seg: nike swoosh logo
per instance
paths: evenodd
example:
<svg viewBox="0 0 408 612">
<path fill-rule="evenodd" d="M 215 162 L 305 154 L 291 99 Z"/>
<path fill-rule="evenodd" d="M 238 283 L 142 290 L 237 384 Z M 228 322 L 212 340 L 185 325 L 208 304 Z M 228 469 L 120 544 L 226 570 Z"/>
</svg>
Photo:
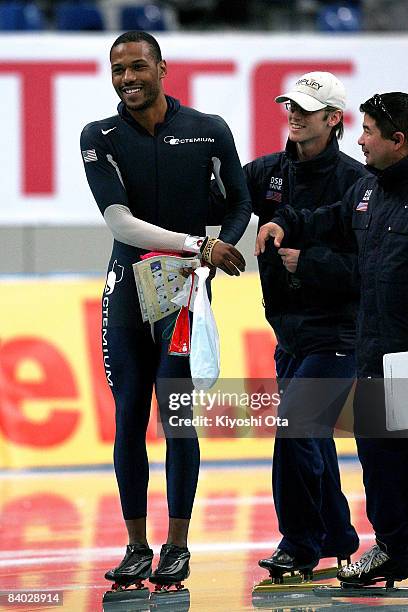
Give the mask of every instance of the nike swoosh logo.
<svg viewBox="0 0 408 612">
<path fill-rule="evenodd" d="M 187 558 L 181 558 L 177 560 L 176 561 L 164 571 L 162 570 L 158 572 L 162 575 L 166 575 L 169 574 L 176 573 L 181 569 L 183 568 L 186 563 L 188 563 L 189 559 Z"/>
<path fill-rule="evenodd" d="M 347 354 L 341 354 L 343 353 L 336 352 L 336 356 L 343 357 L 347 356 L 345 355 Z"/>
<path fill-rule="evenodd" d="M 105 130 L 101 129 L 102 134 L 105 135 L 109 133 L 111 131 L 116 129 L 116 125 L 115 127 Z"/>
<path fill-rule="evenodd" d="M 120 570 L 116 573 L 124 574 L 128 574 L 130 575 L 134 574 L 138 574 L 147 569 L 151 566 L 152 560 L 151 558 L 150 558 L 143 562 L 139 561 L 132 565 L 124 569 L 118 569 Z"/>
</svg>

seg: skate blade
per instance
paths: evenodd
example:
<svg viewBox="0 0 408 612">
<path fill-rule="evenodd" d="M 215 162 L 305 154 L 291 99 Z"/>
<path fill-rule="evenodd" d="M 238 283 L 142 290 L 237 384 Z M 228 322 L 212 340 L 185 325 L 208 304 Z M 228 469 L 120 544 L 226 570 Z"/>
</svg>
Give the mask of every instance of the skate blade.
<svg viewBox="0 0 408 612">
<path fill-rule="evenodd" d="M 323 584 L 319 584 L 314 581 L 310 581 L 295 583 L 291 583 L 275 584 L 268 580 L 254 586 L 252 591 L 253 595 L 256 594 L 280 593 L 284 592 L 293 593 L 309 592 L 318 587 L 324 587 L 328 585 Z"/>
<path fill-rule="evenodd" d="M 110 590 L 106 592 L 103 597 L 104 610 L 106 605 L 111 604 L 115 606 L 120 603 L 131 603 L 135 602 L 135 604 L 140 603 L 141 606 L 146 605 L 148 606 L 146 607 L 135 608 L 135 610 L 144 609 L 148 609 L 149 605 L 149 598 L 150 592 L 147 587 L 137 589 L 133 588 L 120 588 L 117 590 Z M 115 610 L 120 609 L 115 607 Z"/>
<path fill-rule="evenodd" d="M 272 578 L 266 579 L 260 582 L 255 588 L 272 586 L 273 588 L 285 586 L 290 585 L 296 585 L 311 584 L 316 586 L 316 582 L 320 580 L 331 579 L 336 578 L 338 570 L 337 566 L 323 569 L 314 570 L 312 578 L 304 579 L 302 574 L 298 573 L 297 571 L 295 575 L 283 575 L 283 584 L 278 584 L 274 583 Z"/>
<path fill-rule="evenodd" d="M 102 604 L 102 612 L 146 612 L 150 611 L 149 599 L 143 600 L 137 600 L 135 599 L 131 601 L 121 601 L 113 602 L 113 601 Z"/>
<path fill-rule="evenodd" d="M 319 585 L 315 585 L 313 591 L 316 596 L 321 597 L 361 598 L 404 598 L 408 600 L 408 588 L 401 587 L 385 588 L 387 587 L 359 586 L 349 586 L 345 587 L 339 586 Z"/>
<path fill-rule="evenodd" d="M 252 593 L 252 604 L 253 608 L 261 608 L 281 612 L 284 610 L 303 610 L 308 612 L 312 610 L 316 610 L 327 607 L 327 603 L 323 599 L 315 597 L 314 589 L 317 583 L 305 583 L 297 585 L 274 585 L 274 588 L 262 590 L 254 590 Z"/>
<path fill-rule="evenodd" d="M 165 588 L 159 591 L 153 591 L 150 596 L 150 610 L 160 609 L 164 609 L 168 612 L 174 611 L 175 612 L 187 612 L 190 608 L 190 593 L 188 589 L 183 588 L 178 590 L 174 589 L 167 589 Z"/>
</svg>

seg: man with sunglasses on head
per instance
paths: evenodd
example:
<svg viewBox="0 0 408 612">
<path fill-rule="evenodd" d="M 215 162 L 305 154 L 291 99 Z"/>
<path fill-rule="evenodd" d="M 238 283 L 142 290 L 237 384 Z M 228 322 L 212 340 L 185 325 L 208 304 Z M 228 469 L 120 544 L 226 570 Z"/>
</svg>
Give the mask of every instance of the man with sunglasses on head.
<svg viewBox="0 0 408 612">
<path fill-rule="evenodd" d="M 376 544 L 356 562 L 339 570 L 338 577 L 343 583 L 361 586 L 384 580 L 390 585 L 395 580 L 408 578 L 408 432 L 387 430 L 383 379 L 383 354 L 408 352 L 408 93 L 392 92 L 373 96 L 360 106 L 360 111 L 364 113 L 363 132 L 358 141 L 369 165 L 375 173 L 356 182 L 341 200 L 333 205 L 322 207 L 314 212 L 288 207 L 277 212 L 270 222 L 261 227 L 257 239 L 256 253 L 264 253 L 267 240 L 273 237 L 275 248 L 281 248 L 283 239 L 286 245 L 297 244 L 316 238 L 336 242 L 339 237 L 354 240 L 359 262 L 360 286 L 361 297 L 358 316 L 356 349 L 358 382 L 354 402 L 355 423 L 354 427 L 359 457 L 362 464 L 368 517 L 375 531 Z"/>
<path fill-rule="evenodd" d="M 277 337 L 275 360 L 281 394 L 280 415 L 288 418 L 289 428 L 277 433 L 274 450 L 272 479 L 274 500 L 282 539 L 277 549 L 270 557 L 258 563 L 275 577 L 296 570 L 309 574 L 322 557 L 349 558 L 358 548 L 359 540 L 350 518 L 348 503 L 342 492 L 332 425 L 319 429 L 314 421 L 317 412 L 325 421 L 335 422 L 350 389 L 355 375 L 354 347 L 358 289 L 353 282 L 352 272 L 357 259 L 347 243 L 336 249 L 329 242 L 315 241 L 306 246 L 276 249 L 270 243 L 258 259 L 266 317 Z M 305 208 L 313 210 L 326 202 L 335 202 L 343 196 L 351 185 L 367 173 L 363 165 L 340 151 L 338 141 L 343 133 L 343 114 L 346 104 L 345 86 L 333 74 L 326 72 L 311 72 L 301 76 L 290 90 L 276 98 L 277 103 L 286 103 L 288 114 L 288 138 L 285 150 L 258 158 L 244 167 L 254 212 L 259 218 L 259 228 L 287 204 L 298 210 Z M 319 396 L 306 401 L 302 384 L 305 379 L 336 379 L 337 389 L 328 384 Z M 214 210 L 222 204 L 222 196 L 213 184 Z M 327 416 L 329 409 L 334 413 L 330 420 Z"/>
</svg>

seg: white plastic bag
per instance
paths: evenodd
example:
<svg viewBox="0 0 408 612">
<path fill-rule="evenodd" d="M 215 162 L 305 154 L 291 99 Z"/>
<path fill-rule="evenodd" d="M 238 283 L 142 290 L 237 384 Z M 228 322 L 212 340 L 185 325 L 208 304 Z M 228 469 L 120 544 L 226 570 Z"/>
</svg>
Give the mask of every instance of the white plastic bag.
<svg viewBox="0 0 408 612">
<path fill-rule="evenodd" d="M 208 267 L 204 266 L 197 269 L 195 273 L 198 277 L 198 287 L 195 299 L 193 317 L 190 359 L 190 366 L 192 379 L 195 389 L 200 390 L 208 390 L 214 385 L 218 378 L 220 370 L 220 352 L 218 331 L 207 293 L 206 282 L 210 271 Z"/>
<path fill-rule="evenodd" d="M 197 291 L 198 283 L 198 277 L 194 273 L 194 285 L 192 293 L 191 292 L 191 285 L 193 276 L 191 273 L 186 280 L 181 290 L 170 301 L 176 305 L 181 307 L 189 305 L 189 310 L 192 311 L 194 310 L 194 303 Z M 190 293 L 192 294 L 190 298 Z"/>
</svg>

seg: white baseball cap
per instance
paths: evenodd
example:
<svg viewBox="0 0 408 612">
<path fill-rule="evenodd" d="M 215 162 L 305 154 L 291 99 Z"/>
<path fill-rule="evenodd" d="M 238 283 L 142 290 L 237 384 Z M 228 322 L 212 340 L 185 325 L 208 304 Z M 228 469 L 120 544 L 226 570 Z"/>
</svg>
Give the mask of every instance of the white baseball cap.
<svg viewBox="0 0 408 612">
<path fill-rule="evenodd" d="M 303 75 L 298 79 L 293 87 L 286 93 L 280 95 L 275 98 L 275 102 L 282 103 L 288 101 L 293 101 L 306 111 L 317 111 L 329 106 L 339 109 L 344 110 L 346 106 L 346 92 L 343 83 L 331 73 L 327 72 L 311 72 Z"/>
</svg>

